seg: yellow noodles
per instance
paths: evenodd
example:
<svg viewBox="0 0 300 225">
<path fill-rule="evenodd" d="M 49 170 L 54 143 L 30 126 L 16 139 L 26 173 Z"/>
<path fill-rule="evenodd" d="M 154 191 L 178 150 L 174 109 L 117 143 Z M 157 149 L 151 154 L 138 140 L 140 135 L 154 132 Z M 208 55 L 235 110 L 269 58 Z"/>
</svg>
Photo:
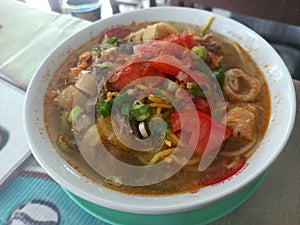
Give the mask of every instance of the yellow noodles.
<svg viewBox="0 0 300 225">
<path fill-rule="evenodd" d="M 175 149 L 176 148 L 170 148 L 158 153 L 150 160 L 149 165 L 151 165 L 159 161 L 159 160 L 164 158 L 171 154 Z"/>
<path fill-rule="evenodd" d="M 179 138 L 173 133 L 169 131 L 168 132 L 167 137 L 172 143 L 172 144 L 177 146 L 179 142 Z"/>
<path fill-rule="evenodd" d="M 212 16 L 210 16 L 207 21 L 201 29 L 201 32 L 203 32 L 208 29 L 209 29 L 209 28 L 212 23 L 214 19 L 214 17 Z"/>
<path fill-rule="evenodd" d="M 157 107 L 171 109 L 173 108 L 173 106 L 169 104 L 163 103 L 150 103 L 150 106 L 153 107 Z"/>
<path fill-rule="evenodd" d="M 223 151 L 219 153 L 219 155 L 227 157 L 230 157 L 239 156 L 245 153 L 251 149 L 253 147 L 257 140 L 257 136 L 255 132 L 255 135 L 252 140 L 251 142 L 250 142 L 246 145 L 240 149 L 235 151 Z"/>
</svg>

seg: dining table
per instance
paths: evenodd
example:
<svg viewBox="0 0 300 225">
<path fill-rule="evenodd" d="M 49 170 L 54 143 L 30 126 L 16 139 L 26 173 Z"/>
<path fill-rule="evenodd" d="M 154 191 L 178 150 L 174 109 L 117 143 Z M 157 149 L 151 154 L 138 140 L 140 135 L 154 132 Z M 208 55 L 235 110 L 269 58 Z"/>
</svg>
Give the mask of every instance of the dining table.
<svg viewBox="0 0 300 225">
<path fill-rule="evenodd" d="M 25 94 L 30 81 L 41 64 L 51 52 L 70 36 L 93 23 L 70 15 L 32 8 L 23 2 L 14 0 L 0 0 L 0 7 L 0 225 L 16 224 L 49 225 L 59 224 L 64 225 L 107 225 L 114 224 L 113 220 L 107 220 L 99 215 L 93 215 L 73 201 L 63 188 L 51 178 L 35 159 L 31 153 L 30 148 L 25 136 L 23 112 Z M 296 116 L 293 130 L 284 148 L 278 157 L 267 170 L 256 190 L 241 204 L 233 210 L 209 221 L 208 225 L 300 225 L 300 81 L 293 79 L 296 96 Z M 168 225 L 168 221 L 162 221 L 161 225 Z"/>
</svg>

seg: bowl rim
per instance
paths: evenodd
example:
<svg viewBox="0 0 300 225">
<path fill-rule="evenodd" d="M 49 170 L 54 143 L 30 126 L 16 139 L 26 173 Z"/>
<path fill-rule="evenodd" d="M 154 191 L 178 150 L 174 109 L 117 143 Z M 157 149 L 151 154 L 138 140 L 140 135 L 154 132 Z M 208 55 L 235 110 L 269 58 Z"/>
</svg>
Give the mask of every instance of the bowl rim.
<svg viewBox="0 0 300 225">
<path fill-rule="evenodd" d="M 35 86 L 40 81 L 39 74 L 44 70 L 46 65 L 49 60 L 55 53 L 58 49 L 73 38 L 79 36 L 84 32 L 88 32 L 91 27 L 101 24 L 110 23 L 110 21 L 118 21 L 124 17 L 134 15 L 138 13 L 158 13 L 166 10 L 168 13 L 183 12 L 201 13 L 207 16 L 211 15 L 215 17 L 215 20 L 222 20 L 243 28 L 248 33 L 255 36 L 265 45 L 270 49 L 272 54 L 281 62 L 284 68 L 283 69 L 288 72 L 287 68 L 280 57 L 267 41 L 266 41 L 259 35 L 247 27 L 229 18 L 207 11 L 196 9 L 176 7 L 157 7 L 153 8 L 141 9 L 120 14 L 114 15 L 114 16 L 94 23 L 86 27 L 65 39 L 58 47 L 52 50 L 52 51 L 40 66 L 31 80 L 25 96 L 25 104 L 23 116 L 26 137 L 34 157 L 50 176 L 58 183 L 69 191 L 88 201 L 110 208 L 122 211 L 147 214 L 159 214 L 172 213 L 186 211 L 207 205 L 215 202 L 228 196 L 233 194 L 253 181 L 267 169 L 274 161 L 281 152 L 285 145 L 292 131 L 296 113 L 296 101 L 295 92 L 293 88 L 292 78 L 286 81 L 290 88 L 290 106 L 288 118 L 289 118 L 285 131 L 282 135 L 282 139 L 279 141 L 279 145 L 274 155 L 268 160 L 253 174 L 229 190 L 224 190 L 217 194 L 210 197 L 204 202 L 192 200 L 190 202 L 182 203 L 178 205 L 164 206 L 157 204 L 157 206 L 152 206 L 146 205 L 143 207 L 140 205 L 134 205 L 127 203 L 122 203 L 107 199 L 95 200 L 95 195 L 79 188 L 67 182 L 54 170 L 50 167 L 37 148 L 35 138 L 32 134 L 33 125 L 32 112 L 32 108 L 30 108 L 33 103 Z M 144 196 L 146 200 L 156 199 L 158 196 Z M 185 194 L 176 194 L 176 196 L 187 195 Z M 159 198 L 164 198 L 166 197 L 159 196 Z"/>
</svg>

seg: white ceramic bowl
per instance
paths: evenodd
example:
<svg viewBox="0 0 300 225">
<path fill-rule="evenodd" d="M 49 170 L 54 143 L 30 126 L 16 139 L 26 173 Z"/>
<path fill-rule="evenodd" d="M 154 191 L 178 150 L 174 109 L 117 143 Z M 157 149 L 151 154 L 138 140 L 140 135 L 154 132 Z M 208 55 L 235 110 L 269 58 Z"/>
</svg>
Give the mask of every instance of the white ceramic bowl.
<svg viewBox="0 0 300 225">
<path fill-rule="evenodd" d="M 224 198 L 236 192 L 250 183 L 266 170 L 281 152 L 291 132 L 295 116 L 295 95 L 291 77 L 283 61 L 271 46 L 257 34 L 243 25 L 225 17 L 205 11 L 193 9 L 172 7 L 172 8 L 159 7 L 119 14 L 107 19 L 99 21 L 70 37 L 52 52 L 36 73 L 27 90 L 25 104 L 24 117 L 26 134 L 34 156 L 40 164 L 55 181 L 68 190 L 81 198 L 102 206 L 122 211 L 146 214 L 160 214 L 180 212 L 202 207 Z M 271 99 L 271 116 L 269 126 L 260 147 L 249 160 L 247 166 L 238 174 L 218 185 L 206 187 L 195 193 L 188 193 L 165 196 L 139 196 L 120 193 L 100 186 L 92 182 L 75 172 L 60 156 L 53 147 L 46 132 L 43 119 L 43 97 L 52 75 L 65 59 L 70 50 L 75 50 L 92 37 L 96 37 L 101 31 L 114 25 L 129 24 L 133 21 L 139 22 L 146 21 L 177 21 L 202 26 L 211 14 L 215 17 L 210 29 L 220 33 L 239 43 L 253 58 L 263 73 L 270 89 Z"/>
</svg>

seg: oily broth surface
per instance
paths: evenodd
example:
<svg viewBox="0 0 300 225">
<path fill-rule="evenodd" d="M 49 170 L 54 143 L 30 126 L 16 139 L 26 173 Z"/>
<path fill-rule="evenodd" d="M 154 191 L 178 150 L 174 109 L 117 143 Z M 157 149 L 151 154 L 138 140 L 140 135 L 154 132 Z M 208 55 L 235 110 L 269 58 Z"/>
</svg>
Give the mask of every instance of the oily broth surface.
<svg viewBox="0 0 300 225">
<path fill-rule="evenodd" d="M 50 140 L 58 153 L 64 159 L 66 164 L 74 169 L 74 173 L 78 173 L 93 182 L 101 184 L 104 178 L 94 171 L 86 162 L 82 156 L 79 151 L 74 151 L 66 152 L 57 147 L 56 140 L 55 142 L 57 136 L 60 132 L 61 128 L 60 112 L 55 109 L 54 105 L 44 100 L 44 120 L 46 129 Z M 66 59 L 59 67 L 55 72 L 52 78 L 46 91 L 46 93 L 54 89 L 60 88 L 64 85 L 64 81 L 61 77 L 67 70 L 75 66 L 76 66 L 80 53 L 90 49 L 98 44 L 98 37 L 95 37 L 75 50 L 70 51 L 70 53 Z"/>
<path fill-rule="evenodd" d="M 227 44 L 225 44 L 220 48 L 224 55 L 224 59 L 227 69 L 236 68 L 240 68 L 259 79 L 262 85 L 262 89 L 257 99 L 256 105 L 263 110 L 259 110 L 259 121 L 257 121 L 259 133 L 258 136 L 258 141 L 254 148 L 257 148 L 266 131 L 270 117 L 270 109 L 271 107 L 269 90 L 263 75 L 254 61 L 246 51 L 239 46 L 243 56 L 246 63 L 242 63 L 240 59 L 236 58 L 233 47 Z M 60 124 L 59 113 L 52 104 L 50 104 L 46 101 L 44 101 L 44 119 L 49 137 L 58 152 L 68 165 L 69 165 L 80 174 L 88 178 L 95 183 L 103 184 L 103 177 L 96 173 L 85 161 L 79 152 L 65 152 L 56 147 L 55 139 L 60 130 Z M 191 177 L 195 177 L 195 179 L 199 179 L 199 175 L 194 173 L 180 174 L 180 180 L 176 175 L 165 181 L 154 185 L 138 187 L 122 186 L 118 187 L 113 185 L 105 184 L 108 187 L 120 191 L 133 194 L 154 195 L 160 195 L 177 193 L 198 190 L 201 186 L 195 182 L 191 184 Z M 94 46 L 98 45 L 98 38 L 96 37 L 80 47 L 79 49 L 73 51 L 61 65 L 55 73 L 48 87 L 47 92 L 56 88 L 60 88 L 64 85 L 64 81 L 60 77 L 65 71 L 77 64 L 78 56 L 84 51 L 89 49 Z M 195 26 L 190 26 L 187 28 L 187 24 L 171 22 L 172 26 L 176 27 L 180 31 L 192 30 L 197 30 L 200 28 Z M 136 24 L 134 23 L 129 26 L 133 32 L 147 25 L 155 23 L 156 22 L 146 22 L 144 23 Z M 229 40 L 223 36 L 216 33 L 213 33 L 215 41 L 226 42 Z M 219 163 L 218 159 L 212 164 L 216 165 Z"/>
</svg>

